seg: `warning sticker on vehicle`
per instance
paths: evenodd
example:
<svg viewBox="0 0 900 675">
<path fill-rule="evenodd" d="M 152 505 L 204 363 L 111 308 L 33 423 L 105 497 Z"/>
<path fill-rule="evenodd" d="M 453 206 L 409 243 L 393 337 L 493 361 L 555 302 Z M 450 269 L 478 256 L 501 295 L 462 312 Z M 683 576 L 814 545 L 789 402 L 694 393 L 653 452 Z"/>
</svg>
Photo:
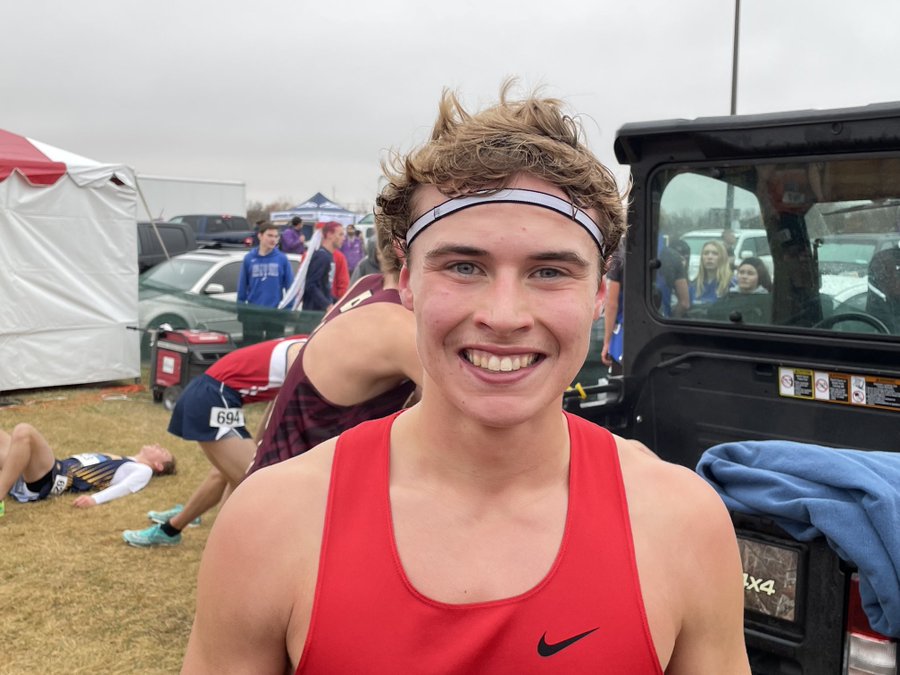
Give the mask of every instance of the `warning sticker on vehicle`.
<svg viewBox="0 0 900 675">
<path fill-rule="evenodd" d="M 780 396 L 900 411 L 900 380 L 896 379 L 822 371 L 816 371 L 799 368 L 778 367 L 779 391 Z"/>
</svg>

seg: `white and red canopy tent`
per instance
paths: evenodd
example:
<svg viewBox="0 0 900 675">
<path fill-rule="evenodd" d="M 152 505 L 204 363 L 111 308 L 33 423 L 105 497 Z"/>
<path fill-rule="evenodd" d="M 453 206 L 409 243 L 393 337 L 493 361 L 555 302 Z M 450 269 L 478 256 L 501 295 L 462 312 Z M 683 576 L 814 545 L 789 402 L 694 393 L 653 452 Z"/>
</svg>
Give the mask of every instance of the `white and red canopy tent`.
<svg viewBox="0 0 900 675">
<path fill-rule="evenodd" d="M 0 129 L 0 391 L 106 381 L 140 376 L 139 335 L 132 328 L 138 325 L 136 193 L 133 171 L 128 166 L 100 163 Z"/>
</svg>

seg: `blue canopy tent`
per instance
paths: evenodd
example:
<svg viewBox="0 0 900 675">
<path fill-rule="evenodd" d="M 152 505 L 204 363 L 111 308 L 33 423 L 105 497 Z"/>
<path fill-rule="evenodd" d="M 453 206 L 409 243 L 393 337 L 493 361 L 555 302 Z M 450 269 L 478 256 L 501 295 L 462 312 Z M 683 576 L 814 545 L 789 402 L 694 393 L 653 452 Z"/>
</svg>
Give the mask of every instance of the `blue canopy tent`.
<svg viewBox="0 0 900 675">
<path fill-rule="evenodd" d="M 304 232 L 308 225 L 310 231 L 307 235 L 307 240 L 311 234 L 312 228 L 316 222 L 336 221 L 344 225 L 354 224 L 360 218 L 360 214 L 353 212 L 330 200 L 321 193 L 317 193 L 307 200 L 295 206 L 289 210 L 270 213 L 270 220 L 277 225 L 287 224 L 294 216 L 298 216 L 304 220 Z"/>
</svg>

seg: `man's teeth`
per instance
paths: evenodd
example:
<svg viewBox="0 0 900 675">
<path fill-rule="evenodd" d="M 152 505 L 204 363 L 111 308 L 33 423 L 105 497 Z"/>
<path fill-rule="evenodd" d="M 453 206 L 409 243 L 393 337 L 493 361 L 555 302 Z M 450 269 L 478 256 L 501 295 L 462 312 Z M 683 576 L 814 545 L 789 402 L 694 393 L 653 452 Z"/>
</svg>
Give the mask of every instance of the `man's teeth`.
<svg viewBox="0 0 900 675">
<path fill-rule="evenodd" d="M 464 352 L 468 361 L 477 367 L 497 372 L 508 372 L 515 371 L 533 364 L 537 358 L 537 354 L 526 354 L 500 357 L 496 355 L 481 351 L 473 350 L 468 350 Z"/>
</svg>

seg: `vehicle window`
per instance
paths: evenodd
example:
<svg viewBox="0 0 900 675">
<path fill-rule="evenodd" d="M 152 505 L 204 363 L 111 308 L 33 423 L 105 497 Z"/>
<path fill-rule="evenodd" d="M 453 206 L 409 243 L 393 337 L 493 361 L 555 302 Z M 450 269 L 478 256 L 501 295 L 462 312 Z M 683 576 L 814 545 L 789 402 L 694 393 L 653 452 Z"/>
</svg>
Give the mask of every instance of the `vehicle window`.
<svg viewBox="0 0 900 675">
<path fill-rule="evenodd" d="M 237 291 L 241 265 L 241 261 L 236 261 L 225 265 L 214 273 L 210 278 L 208 283 L 217 283 L 223 285 L 225 293 L 232 293 Z"/>
<path fill-rule="evenodd" d="M 196 216 L 176 216 L 178 217 L 172 218 L 170 222 L 179 223 L 184 223 L 189 225 L 196 235 L 199 230 L 199 218 Z"/>
<path fill-rule="evenodd" d="M 206 219 L 206 233 L 219 233 L 228 231 L 228 227 L 225 221 L 222 217 L 211 216 Z"/>
<path fill-rule="evenodd" d="M 737 253 L 739 257 L 766 255 L 770 253 L 767 240 L 763 237 L 747 237 L 738 242 Z"/>
<path fill-rule="evenodd" d="M 223 219 L 224 224 L 227 231 L 238 232 L 247 231 L 251 229 L 249 222 L 245 217 L 230 216 Z"/>
<path fill-rule="evenodd" d="M 141 276 L 141 285 L 160 286 L 186 291 L 193 287 L 202 276 L 209 270 L 212 263 L 208 261 L 192 260 L 173 258 L 149 270 Z"/>
<path fill-rule="evenodd" d="M 763 163 L 723 167 L 672 167 L 659 170 L 653 179 L 653 218 L 659 245 L 658 261 L 654 266 L 654 305 L 661 318 L 726 323 L 739 330 L 761 324 L 799 330 L 821 330 L 900 335 L 900 158 L 820 160 L 813 162 Z"/>
</svg>

